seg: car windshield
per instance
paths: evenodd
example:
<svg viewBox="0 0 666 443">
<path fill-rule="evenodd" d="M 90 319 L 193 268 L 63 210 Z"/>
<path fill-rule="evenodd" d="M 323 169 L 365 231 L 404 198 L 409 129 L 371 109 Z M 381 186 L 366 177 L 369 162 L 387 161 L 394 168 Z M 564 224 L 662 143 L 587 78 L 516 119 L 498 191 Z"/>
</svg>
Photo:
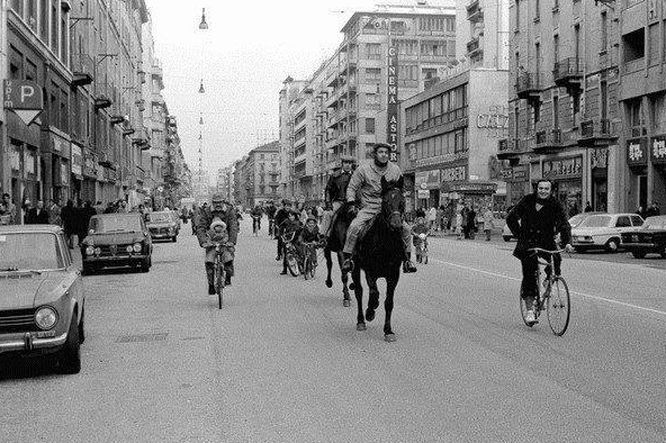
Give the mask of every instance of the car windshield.
<svg viewBox="0 0 666 443">
<path fill-rule="evenodd" d="M 62 261 L 59 257 L 56 235 L 48 233 L 12 233 L 10 234 L 0 234 L 0 272 L 15 271 L 40 270 L 49 270 L 62 268 Z"/>
<path fill-rule="evenodd" d="M 130 216 L 124 215 L 115 216 L 109 215 L 111 216 L 97 217 L 93 217 L 90 222 L 90 229 L 97 233 L 129 232 L 138 232 L 142 231 L 141 222 L 139 216 Z"/>
<path fill-rule="evenodd" d="M 579 214 L 570 218 L 569 221 L 570 226 L 575 227 L 583 221 L 587 216 L 586 214 Z"/>
<path fill-rule="evenodd" d="M 585 219 L 578 227 L 609 227 L 611 220 L 611 216 L 605 216 L 601 215 L 599 216 L 591 216 Z"/>
<path fill-rule="evenodd" d="M 167 213 L 151 213 L 150 212 L 149 217 L 150 222 L 155 223 L 167 223 L 171 221 L 172 219 L 171 215 Z"/>
<path fill-rule="evenodd" d="M 648 228 L 666 229 L 666 216 L 659 216 L 655 217 L 648 217 L 645 221 L 643 225 L 643 227 Z"/>
</svg>

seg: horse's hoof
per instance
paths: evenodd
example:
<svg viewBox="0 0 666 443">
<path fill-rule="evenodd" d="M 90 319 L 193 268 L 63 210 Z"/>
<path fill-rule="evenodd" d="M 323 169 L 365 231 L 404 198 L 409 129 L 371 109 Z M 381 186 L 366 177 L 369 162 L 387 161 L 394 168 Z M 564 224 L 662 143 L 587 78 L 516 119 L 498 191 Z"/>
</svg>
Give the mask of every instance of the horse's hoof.
<svg viewBox="0 0 666 443">
<path fill-rule="evenodd" d="M 333 285 L 333 284 L 332 280 L 326 280 L 325 283 L 327 288 L 331 288 Z"/>
<path fill-rule="evenodd" d="M 366 327 L 365 323 L 358 323 L 356 327 L 357 331 L 366 331 L 367 327 Z"/>
<path fill-rule="evenodd" d="M 366 320 L 369 322 L 373 321 L 375 317 L 375 311 L 373 310 L 367 309 L 365 315 Z"/>
<path fill-rule="evenodd" d="M 349 290 L 353 290 L 352 291 L 355 289 L 355 285 L 352 281 L 349 285 Z"/>
<path fill-rule="evenodd" d="M 350 307 L 350 300 L 348 299 L 344 299 L 343 302 L 343 307 Z"/>
<path fill-rule="evenodd" d="M 387 342 L 391 343 L 396 341 L 397 339 L 395 335 L 396 334 L 390 333 L 392 334 L 385 334 L 384 340 Z"/>
</svg>

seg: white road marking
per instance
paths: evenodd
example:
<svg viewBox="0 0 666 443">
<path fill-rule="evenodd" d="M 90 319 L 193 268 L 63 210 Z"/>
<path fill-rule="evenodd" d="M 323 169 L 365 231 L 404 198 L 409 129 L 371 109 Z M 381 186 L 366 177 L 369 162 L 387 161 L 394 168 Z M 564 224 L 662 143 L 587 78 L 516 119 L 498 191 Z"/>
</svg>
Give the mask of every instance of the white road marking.
<svg viewBox="0 0 666 443">
<path fill-rule="evenodd" d="M 635 305 L 628 303 L 588 294 L 576 291 L 569 291 L 572 293 L 583 297 L 618 305 L 629 308 L 645 311 L 664 316 L 666 316 L 666 312 L 650 308 Z M 503 274 L 483 270 L 455 263 L 435 259 L 431 259 L 431 261 L 479 273 L 495 277 L 498 277 L 514 281 L 521 281 L 522 279 L 513 277 Z"/>
</svg>

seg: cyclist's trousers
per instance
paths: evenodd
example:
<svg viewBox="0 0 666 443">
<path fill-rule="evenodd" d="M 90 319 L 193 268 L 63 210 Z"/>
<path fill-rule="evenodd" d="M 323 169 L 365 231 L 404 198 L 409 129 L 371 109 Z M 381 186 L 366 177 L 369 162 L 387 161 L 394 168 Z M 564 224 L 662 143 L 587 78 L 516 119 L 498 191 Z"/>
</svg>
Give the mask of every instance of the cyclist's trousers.
<svg viewBox="0 0 666 443">
<path fill-rule="evenodd" d="M 522 298 L 531 297 L 536 297 L 537 293 L 537 286 L 539 283 L 536 278 L 538 267 L 538 256 L 533 254 L 521 260 L 523 277 L 521 287 L 521 294 Z M 562 259 L 559 253 L 554 256 L 555 272 L 556 275 L 560 275 L 561 271 L 561 263 Z M 550 275 L 551 272 L 549 264 L 545 270 L 546 275 Z M 543 257 L 547 259 L 547 254 Z"/>
<path fill-rule="evenodd" d="M 256 230 L 261 230 L 261 218 L 254 218 L 253 216 L 253 231 Z"/>
<path fill-rule="evenodd" d="M 206 262 L 205 265 L 208 283 L 210 285 L 214 285 L 214 263 Z M 233 261 L 229 261 L 231 262 L 224 263 L 225 273 L 229 276 L 234 276 Z"/>
</svg>

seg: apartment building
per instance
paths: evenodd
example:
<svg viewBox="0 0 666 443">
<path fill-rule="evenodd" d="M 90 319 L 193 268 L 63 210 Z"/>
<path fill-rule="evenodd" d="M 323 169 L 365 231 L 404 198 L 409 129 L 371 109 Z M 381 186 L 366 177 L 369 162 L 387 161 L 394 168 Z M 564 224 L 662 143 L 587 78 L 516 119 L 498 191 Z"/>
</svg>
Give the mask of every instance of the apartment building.
<svg viewBox="0 0 666 443">
<path fill-rule="evenodd" d="M 456 34 L 455 3 L 451 1 L 449 6 L 431 6 L 421 2 L 410 6 L 379 5 L 374 12 L 355 12 L 342 29 L 343 41 L 334 54 L 307 80 L 297 82 L 289 77 L 280 93 L 280 136 L 283 165 L 283 192 L 285 196 L 305 201 L 319 201 L 323 199 L 323 190 L 333 168 L 338 162 L 341 155 L 352 155 L 360 161 L 366 159 L 374 143 L 387 142 L 396 146 L 395 161 L 397 157 L 397 103 L 423 90 L 427 80 L 438 75 L 438 69 L 451 65 L 455 59 Z M 389 125 L 389 118 L 394 119 L 393 126 Z"/>
<path fill-rule="evenodd" d="M 236 197 L 236 203 L 241 203 L 244 207 L 249 208 L 253 207 L 258 204 L 262 204 L 269 200 L 277 200 L 280 196 L 280 145 L 279 141 L 275 141 L 257 147 L 250 151 L 244 159 L 235 164 L 235 174 L 239 181 L 234 185 L 242 188 L 237 190 Z"/>
<path fill-rule="evenodd" d="M 228 166 L 223 168 L 218 169 L 217 176 L 216 188 L 216 192 L 221 193 L 227 201 L 232 202 L 234 201 L 233 197 L 234 187 L 234 181 L 233 166 Z"/>
<path fill-rule="evenodd" d="M 580 211 L 589 201 L 595 210 L 615 211 L 633 209 L 628 203 L 622 179 L 626 174 L 626 149 L 622 148 L 623 109 L 630 104 L 620 105 L 622 87 L 619 72 L 623 72 L 629 43 L 620 45 L 620 33 L 624 32 L 621 17 L 626 4 L 637 2 L 574 1 L 535 1 L 515 0 L 510 3 L 510 26 L 513 33 L 510 62 L 511 90 L 509 96 L 509 137 L 498 142 L 498 158 L 510 161 L 503 173 L 507 181 L 507 196 L 509 203 L 514 203 L 524 194 L 531 191 L 537 179 L 544 178 L 553 181 L 555 194 L 571 214 Z M 626 96 L 630 103 L 634 95 Z M 636 176 L 636 187 L 641 182 Z"/>
</svg>

